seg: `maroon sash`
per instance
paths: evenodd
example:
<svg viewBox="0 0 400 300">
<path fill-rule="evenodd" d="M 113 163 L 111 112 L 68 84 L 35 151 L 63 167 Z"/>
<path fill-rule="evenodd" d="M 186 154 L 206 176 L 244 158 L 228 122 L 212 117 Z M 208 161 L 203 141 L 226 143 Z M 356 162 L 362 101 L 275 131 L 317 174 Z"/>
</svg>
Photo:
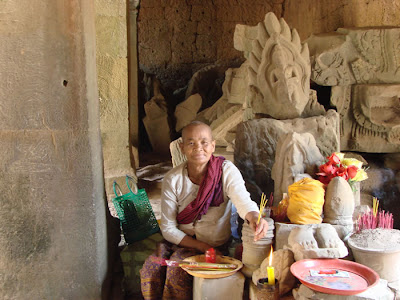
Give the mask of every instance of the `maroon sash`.
<svg viewBox="0 0 400 300">
<path fill-rule="evenodd" d="M 200 185 L 199 191 L 195 199 L 182 211 L 177 215 L 177 222 L 180 224 L 188 224 L 197 220 L 200 220 L 202 215 L 206 214 L 210 206 L 218 206 L 224 202 L 223 190 L 222 181 L 222 165 L 225 159 L 224 157 L 216 157 L 212 155 L 208 164 L 206 173 Z"/>
</svg>

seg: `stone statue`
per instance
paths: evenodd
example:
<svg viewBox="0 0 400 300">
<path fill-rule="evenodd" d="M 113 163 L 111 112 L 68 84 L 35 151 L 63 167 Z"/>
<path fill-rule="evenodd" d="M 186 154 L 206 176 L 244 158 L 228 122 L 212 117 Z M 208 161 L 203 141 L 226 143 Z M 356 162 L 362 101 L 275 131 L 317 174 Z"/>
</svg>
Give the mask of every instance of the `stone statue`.
<svg viewBox="0 0 400 300">
<path fill-rule="evenodd" d="M 324 160 L 324 158 L 316 145 L 315 137 L 310 133 L 298 133 L 292 132 L 281 136 L 277 143 L 275 161 L 271 171 L 271 176 L 274 181 L 274 196 L 275 204 L 281 200 L 284 193 L 288 193 L 288 186 L 295 182 L 295 178 L 298 179 L 305 176 L 310 177 L 316 173 L 318 167 Z"/>
<path fill-rule="evenodd" d="M 342 258 L 348 255 L 348 250 L 343 241 L 339 237 L 337 232 L 331 224 L 323 223 L 321 224 L 299 225 L 290 232 L 288 239 L 289 248 L 293 251 L 295 260 L 298 261 L 303 259 L 324 258 Z"/>
<path fill-rule="evenodd" d="M 348 183 L 344 178 L 340 177 L 334 177 L 330 182 L 327 187 L 326 191 L 324 207 L 324 217 L 323 221 L 326 223 L 329 223 L 333 225 L 342 225 L 346 227 L 348 234 L 353 230 L 353 214 L 355 206 L 354 198 L 352 189 Z"/>
<path fill-rule="evenodd" d="M 277 119 L 286 119 L 300 117 L 309 99 L 309 82 L 311 70 L 310 68 L 309 53 L 307 44 L 302 45 L 296 29 L 290 29 L 286 22 L 282 19 L 278 20 L 273 13 L 267 13 L 264 21 L 253 27 L 242 25 L 237 25 L 234 36 L 235 48 L 241 51 L 243 51 L 248 63 L 248 76 L 249 80 L 248 85 L 254 88 L 248 90 L 254 95 L 248 95 L 247 100 L 249 101 L 248 106 L 252 107 L 254 113 L 258 113 L 265 114 Z"/>
<path fill-rule="evenodd" d="M 313 35 L 306 40 L 310 50 L 312 70 L 311 79 L 320 85 L 335 86 L 340 85 L 386 83 L 400 83 L 400 72 L 398 72 L 400 65 L 400 58 L 399 54 L 400 44 L 400 28 L 377 28 L 339 28 L 336 32 Z"/>
<path fill-rule="evenodd" d="M 332 88 L 331 103 L 336 106 L 340 115 L 341 129 L 341 150 L 357 151 L 364 152 L 386 153 L 399 152 L 400 148 L 400 88 L 400 84 L 374 84 L 371 85 L 336 86 Z"/>
</svg>

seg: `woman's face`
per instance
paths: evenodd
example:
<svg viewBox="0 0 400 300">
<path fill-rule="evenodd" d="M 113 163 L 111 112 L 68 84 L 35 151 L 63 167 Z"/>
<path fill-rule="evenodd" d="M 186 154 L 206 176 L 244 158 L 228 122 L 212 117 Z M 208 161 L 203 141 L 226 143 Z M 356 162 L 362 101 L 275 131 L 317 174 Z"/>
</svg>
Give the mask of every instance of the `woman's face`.
<svg viewBox="0 0 400 300">
<path fill-rule="evenodd" d="M 211 130 L 207 125 L 193 125 L 186 128 L 182 134 L 183 142 L 180 147 L 182 151 L 186 156 L 189 164 L 193 164 L 200 165 L 208 163 L 212 154 L 214 153 L 215 149 L 215 140 L 213 140 Z"/>
</svg>

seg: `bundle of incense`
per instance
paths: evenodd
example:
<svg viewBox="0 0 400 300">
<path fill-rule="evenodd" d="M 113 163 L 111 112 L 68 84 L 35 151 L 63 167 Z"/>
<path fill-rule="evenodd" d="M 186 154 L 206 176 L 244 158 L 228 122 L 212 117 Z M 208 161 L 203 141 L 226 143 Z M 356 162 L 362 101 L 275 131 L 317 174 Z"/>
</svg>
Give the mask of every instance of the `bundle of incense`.
<svg viewBox="0 0 400 300">
<path fill-rule="evenodd" d="M 165 259 L 159 257 L 151 256 L 151 261 L 155 263 L 159 264 L 163 266 L 182 267 L 193 270 L 204 270 L 202 271 L 209 270 L 227 270 L 225 271 L 236 269 L 238 265 L 234 264 L 215 263 L 197 262 L 190 262 L 182 260 L 183 261 L 176 261 Z"/>
</svg>

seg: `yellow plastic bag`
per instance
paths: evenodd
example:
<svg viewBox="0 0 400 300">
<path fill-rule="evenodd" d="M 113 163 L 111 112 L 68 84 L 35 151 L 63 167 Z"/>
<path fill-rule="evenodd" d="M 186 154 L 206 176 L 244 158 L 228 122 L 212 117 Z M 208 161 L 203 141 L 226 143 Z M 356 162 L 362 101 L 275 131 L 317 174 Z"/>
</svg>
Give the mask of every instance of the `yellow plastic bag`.
<svg viewBox="0 0 400 300">
<path fill-rule="evenodd" d="M 299 224 L 318 224 L 322 222 L 321 214 L 322 214 L 324 202 L 324 193 L 325 195 L 324 185 L 320 181 L 309 178 L 304 178 L 294 183 L 288 187 L 289 198 L 289 202 L 287 210 L 287 216 L 292 223 Z"/>
</svg>

